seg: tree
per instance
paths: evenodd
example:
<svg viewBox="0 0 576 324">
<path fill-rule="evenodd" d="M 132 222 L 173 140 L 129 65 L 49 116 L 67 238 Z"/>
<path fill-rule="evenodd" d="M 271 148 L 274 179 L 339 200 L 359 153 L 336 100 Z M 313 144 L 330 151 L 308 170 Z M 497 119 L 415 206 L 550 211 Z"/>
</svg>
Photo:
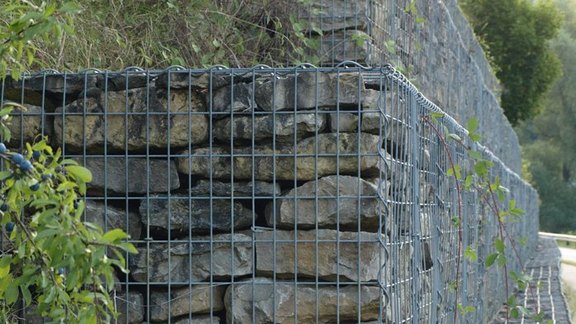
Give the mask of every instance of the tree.
<svg viewBox="0 0 576 324">
<path fill-rule="evenodd" d="M 460 0 L 461 7 L 468 17 L 474 29 L 492 60 L 492 65 L 503 87 L 501 102 L 505 114 L 514 126 L 520 121 L 535 116 L 542 108 L 542 100 L 556 79 L 560 76 L 561 68 L 558 58 L 549 48 L 548 44 L 557 34 L 562 22 L 561 15 L 551 0 L 539 0 L 535 2 L 528 0 Z"/>
<path fill-rule="evenodd" d="M 565 14 L 565 22 L 558 36 L 551 44 L 551 49 L 559 58 L 563 67 L 563 75 L 554 85 L 543 102 L 545 107 L 541 114 L 532 119 L 521 123 L 517 129 L 523 148 L 525 158 L 528 162 L 533 184 L 539 191 L 541 200 L 540 216 L 542 229 L 547 231 L 560 232 L 576 230 L 576 220 L 573 216 L 573 212 L 576 208 L 576 202 L 573 198 L 576 194 L 576 149 L 573 144 L 573 140 L 576 136 L 576 92 L 573 86 L 576 82 L 576 13 L 575 0 L 558 0 L 557 4 Z"/>
<path fill-rule="evenodd" d="M 34 306 L 38 314 L 53 322 L 86 323 L 96 323 L 101 320 L 109 321 L 115 312 L 110 293 L 114 286 L 114 274 L 117 269 L 126 272 L 123 253 L 136 253 L 135 247 L 126 241 L 128 235 L 118 228 L 105 233 L 97 226 L 83 221 L 84 202 L 82 198 L 92 177 L 90 171 L 71 160 L 62 159 L 62 151 L 50 148 L 46 138 L 38 138 L 35 143 L 27 144 L 21 151 L 9 148 L 10 134 L 7 127 L 12 109 L 26 109 L 17 103 L 4 102 L 4 106 L 0 111 L 0 158 L 3 166 L 0 170 L 0 223 L 4 229 L 0 243 L 0 322 L 7 323 L 18 322 L 20 305 Z M 35 48 L 30 46 L 30 41 L 38 37 L 48 40 L 71 28 L 70 19 L 75 7 L 73 3 L 62 3 L 54 1 L 37 5 L 32 1 L 4 2 L 0 7 L 0 16 L 5 23 L 0 25 L 0 80 L 9 72 L 16 79 L 34 60 Z"/>
</svg>

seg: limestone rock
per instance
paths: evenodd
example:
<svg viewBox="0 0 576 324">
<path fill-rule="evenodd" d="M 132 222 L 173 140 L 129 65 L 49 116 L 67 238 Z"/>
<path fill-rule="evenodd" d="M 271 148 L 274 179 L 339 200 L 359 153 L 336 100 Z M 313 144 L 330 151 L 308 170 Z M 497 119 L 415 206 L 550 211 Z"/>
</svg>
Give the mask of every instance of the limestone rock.
<svg viewBox="0 0 576 324">
<path fill-rule="evenodd" d="M 118 228 L 122 229 L 128 233 L 132 239 L 139 240 L 142 229 L 142 225 L 140 222 L 140 218 L 138 214 L 133 212 L 127 212 L 111 206 L 107 206 L 103 203 L 89 200 L 86 203 L 85 213 L 86 211 L 86 221 L 96 224 L 106 231 Z"/>
<path fill-rule="evenodd" d="M 277 79 L 261 79 L 257 80 L 254 97 L 259 108 L 265 111 L 296 110 L 307 110 L 325 107 L 329 107 L 333 109 L 338 106 L 341 110 L 347 107 L 356 108 L 360 107 L 363 101 L 367 99 L 361 75 L 357 73 L 325 73 L 303 72 L 297 76 L 291 75 Z"/>
<path fill-rule="evenodd" d="M 236 230 L 248 228 L 252 223 L 254 213 L 237 201 L 232 202 L 230 198 L 215 198 L 209 199 L 206 193 L 203 198 L 196 198 L 192 196 L 179 194 L 177 195 L 171 195 L 169 201 L 167 196 L 150 196 L 149 199 L 142 200 L 140 207 L 140 213 L 144 225 L 173 231 L 188 232 L 189 229 L 192 233 L 208 233 L 212 229 L 219 232 L 230 232 L 233 228 Z"/>
<path fill-rule="evenodd" d="M 282 114 L 278 113 L 275 115 L 270 114 L 250 116 L 241 116 L 219 120 L 214 123 L 214 130 L 213 132 L 218 140 L 228 143 L 233 139 L 238 140 L 251 141 L 253 137 L 255 141 L 258 141 L 275 136 L 276 141 L 281 142 L 289 142 L 294 141 L 294 134 L 296 134 L 298 139 L 310 135 L 322 132 L 326 127 L 327 115 L 319 113 L 293 114 L 294 113 Z"/>
<path fill-rule="evenodd" d="M 301 228 L 305 229 L 316 228 L 337 228 L 339 222 L 340 230 L 358 230 L 359 224 L 363 231 L 377 232 L 388 216 L 386 204 L 378 197 L 377 186 L 357 177 L 349 176 L 327 176 L 318 180 L 308 182 L 301 186 L 291 190 L 275 201 L 269 203 L 266 209 L 266 219 L 269 226 L 277 226 L 281 228 L 294 228 L 295 223 Z"/>
<path fill-rule="evenodd" d="M 162 292 L 158 291 L 152 291 L 150 297 L 150 315 L 152 321 L 168 322 L 167 319 L 189 314 L 210 313 L 220 311 L 224 309 L 223 299 L 226 287 L 222 285 L 209 287 L 209 285 L 193 285 L 192 287 L 180 288 L 173 288 L 169 296 L 167 291 Z M 192 318 L 196 320 L 197 315 Z"/>
<path fill-rule="evenodd" d="M 145 246 L 137 247 L 139 253 L 130 259 L 130 268 L 132 277 L 137 281 L 144 282 L 166 282 L 170 279 L 173 285 L 186 285 L 191 282 L 205 281 L 211 277 L 216 280 L 251 274 L 253 263 L 251 238 L 243 234 L 218 234 L 211 237 L 192 237 L 190 243 L 151 243 L 148 251 Z"/>
<path fill-rule="evenodd" d="M 143 71 L 129 71 L 127 72 L 123 72 L 100 74 L 96 74 L 96 87 L 102 90 L 113 91 L 118 91 L 139 88 L 143 88 L 154 84 L 154 77 Z M 82 91 L 78 96 L 78 99 L 83 99 Z"/>
<path fill-rule="evenodd" d="M 358 17 L 367 17 L 368 13 L 365 4 L 352 1 L 340 0 L 336 0 L 329 3 L 319 2 L 312 2 L 304 8 L 298 16 L 302 21 L 309 22 L 308 30 L 313 33 L 312 26 L 318 28 L 324 32 L 330 32 L 348 29 L 365 30 L 367 20 L 363 19 L 358 19 Z"/>
<path fill-rule="evenodd" d="M 356 322 L 361 309 L 361 321 L 378 320 L 380 307 L 387 303 L 379 287 L 363 285 L 359 288 L 355 285 L 342 287 L 338 290 L 333 286 L 320 285 L 317 290 L 313 282 L 308 285 L 304 283 L 300 284 L 295 288 L 294 283 L 284 283 L 278 282 L 274 284 L 271 279 L 257 278 L 253 282 L 249 281 L 238 283 L 229 287 L 225 296 L 227 323 L 315 323 L 336 323 L 338 311 L 340 321 Z M 295 310 L 297 306 L 297 315 Z"/>
<path fill-rule="evenodd" d="M 359 232 L 340 232 L 333 230 L 321 229 L 316 231 L 284 231 L 261 231 L 255 232 L 257 264 L 256 269 L 258 274 L 267 276 L 273 273 L 280 277 L 290 278 L 296 276 L 314 278 L 333 281 L 375 281 L 384 278 L 380 268 L 387 263 L 386 251 L 379 241 L 383 242 L 387 238 L 376 233 Z M 296 267 L 298 274 L 294 273 Z M 273 239 L 277 240 L 275 245 Z"/>
<path fill-rule="evenodd" d="M 216 316 L 208 315 L 195 315 L 197 316 L 187 317 L 177 320 L 173 320 L 172 323 L 177 324 L 218 324 L 221 322 L 220 317 Z"/>
<path fill-rule="evenodd" d="M 240 199 L 265 198 L 272 198 L 281 193 L 280 185 L 262 181 L 244 181 L 229 183 L 231 182 L 223 182 L 215 180 L 209 181 L 211 180 L 201 179 L 190 189 L 190 195 L 193 197 L 210 197 L 211 192 L 212 197 L 231 197 L 232 195 L 236 198 Z"/>
<path fill-rule="evenodd" d="M 33 143 L 37 136 L 42 134 L 47 135 L 51 135 L 51 124 L 46 120 L 46 116 L 42 116 L 42 108 L 43 107 L 25 104 L 26 111 L 21 112 L 14 110 L 11 115 L 12 119 L 8 125 L 12 138 L 10 142 L 10 146 L 18 148 L 20 144 L 20 139 L 24 142 Z"/>
<path fill-rule="evenodd" d="M 232 80 L 229 74 L 218 73 L 218 71 L 213 71 L 213 73 L 198 73 L 186 71 L 166 71 L 159 74 L 156 79 L 156 86 L 160 88 L 185 89 L 200 90 L 210 89 L 215 90 L 230 84 Z M 236 82 L 241 78 L 235 79 Z"/>
<path fill-rule="evenodd" d="M 335 133 L 340 132 L 350 132 L 358 130 L 358 115 L 356 114 L 345 112 L 340 112 L 338 113 L 330 113 L 330 130 Z"/>
<path fill-rule="evenodd" d="M 136 193 L 138 194 L 167 192 L 176 189 L 180 187 L 179 179 L 174 161 L 158 160 L 151 159 L 147 161 L 145 158 L 128 158 L 127 163 L 125 157 L 87 157 L 84 166 L 92 172 L 93 176 L 92 182 L 88 184 L 88 190 L 96 194 L 101 194 L 105 192 L 112 194 Z"/>
<path fill-rule="evenodd" d="M 331 34 L 331 37 L 320 37 L 320 49 L 317 53 L 322 53 L 321 57 L 321 62 L 325 64 L 331 64 L 346 61 L 354 61 L 360 63 L 366 63 L 370 61 L 369 50 L 372 37 L 364 32 L 359 30 L 343 30 Z M 359 47 L 360 40 L 364 40 Z"/>
<path fill-rule="evenodd" d="M 234 83 L 236 84 L 226 86 L 215 90 L 212 97 L 208 97 L 208 107 L 211 107 L 211 118 L 218 119 L 229 117 L 232 112 L 250 112 L 256 110 L 256 103 L 253 99 L 253 95 L 254 91 L 252 83 Z"/>
<path fill-rule="evenodd" d="M 141 323 L 144 319 L 144 300 L 142 294 L 133 290 L 128 293 L 119 293 L 116 298 L 116 308 L 119 313 L 117 321 L 120 323 Z"/>
<path fill-rule="evenodd" d="M 262 146 L 254 148 L 237 148 L 231 156 L 228 149 L 221 147 L 203 148 L 181 153 L 181 157 L 177 158 L 178 172 L 208 178 L 211 170 L 213 178 L 230 178 L 233 170 L 235 179 L 251 179 L 267 181 L 278 180 L 311 180 L 324 176 L 339 173 L 343 175 L 358 175 L 359 170 L 365 176 L 373 175 L 388 168 L 387 160 L 379 158 L 379 154 L 387 155 L 380 150 L 381 143 L 379 136 L 363 133 L 359 134 L 345 133 L 340 134 L 330 133 L 325 133 L 299 141 L 296 147 L 289 145 L 277 145 L 275 152 L 271 146 Z M 293 158 L 296 154 L 296 164 Z"/>
<path fill-rule="evenodd" d="M 92 152 L 103 152 L 105 145 L 109 151 L 143 151 L 147 149 L 164 149 L 168 147 L 186 147 L 189 143 L 196 144 L 204 142 L 207 138 L 208 130 L 207 117 L 197 113 L 206 111 L 200 94 L 193 93 L 189 96 L 188 91 L 180 90 L 173 90 L 168 92 L 151 88 L 139 88 L 122 91 L 110 91 L 106 93 L 97 89 L 88 96 L 81 98 L 63 108 L 58 108 L 54 120 L 55 137 L 59 146 L 66 142 L 66 147 L 76 150 L 86 149 Z M 67 117 L 62 117 L 63 110 Z"/>
</svg>

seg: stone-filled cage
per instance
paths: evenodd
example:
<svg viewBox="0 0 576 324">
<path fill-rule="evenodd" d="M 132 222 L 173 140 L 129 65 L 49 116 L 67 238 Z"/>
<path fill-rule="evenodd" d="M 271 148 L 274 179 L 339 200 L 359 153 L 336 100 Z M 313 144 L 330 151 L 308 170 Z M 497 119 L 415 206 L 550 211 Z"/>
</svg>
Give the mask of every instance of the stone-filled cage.
<svg viewBox="0 0 576 324">
<path fill-rule="evenodd" d="M 452 322 L 457 303 L 474 306 L 476 311 L 461 316 L 465 322 L 486 322 L 506 298 L 501 268 L 486 268 L 483 261 L 493 250 L 492 243 L 498 234 L 498 224 L 475 191 L 458 191 L 455 178 L 449 175 L 452 162 L 461 166 L 464 173 L 473 165 L 463 146 L 444 137 L 444 128 L 470 145 L 466 131 L 450 117 L 430 118 L 441 110 L 422 96 L 410 82 L 391 67 L 367 68 L 354 64 L 325 68 L 306 65 L 290 68 L 235 68 L 145 70 L 134 68 L 119 72 L 90 70 L 80 73 L 41 72 L 16 81 L 6 77 L 0 91 L 1 102 L 14 101 L 28 108 L 13 114 L 11 147 L 17 149 L 41 134 L 48 136 L 51 144 L 92 171 L 94 178 L 87 191 L 85 218 L 107 229 L 124 228 L 140 253 L 126 256 L 130 274 L 118 273 L 114 294 L 120 323 L 327 323 L 336 322 L 399 323 Z M 528 238 L 525 245 L 517 245 L 519 257 L 526 258 L 535 244 L 537 225 L 537 193 L 482 146 L 476 149 L 495 163 L 490 172 L 510 191 L 510 198 L 527 213 L 521 220 L 508 225 L 507 236 Z M 478 258 L 475 262 L 463 257 L 465 247 L 475 248 Z M 508 269 L 519 271 L 522 261 L 510 255 Z M 459 227 L 453 220 L 459 215 Z"/>
</svg>

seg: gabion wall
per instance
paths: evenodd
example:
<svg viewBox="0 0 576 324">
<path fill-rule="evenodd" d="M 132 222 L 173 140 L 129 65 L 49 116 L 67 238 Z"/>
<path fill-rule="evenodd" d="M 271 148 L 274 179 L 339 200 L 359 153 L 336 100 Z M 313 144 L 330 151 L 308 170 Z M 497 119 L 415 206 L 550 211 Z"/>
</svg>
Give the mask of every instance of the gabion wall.
<svg viewBox="0 0 576 324">
<path fill-rule="evenodd" d="M 462 192 L 462 238 L 452 220 L 457 213 L 458 197 L 454 178 L 447 175 L 450 165 L 447 152 L 464 170 L 472 164 L 462 147 L 437 135 L 433 128 L 446 129 L 466 139 L 465 131 L 448 116 L 431 123 L 424 122 L 438 108 L 422 96 L 402 75 L 387 66 L 380 68 L 347 67 L 319 68 L 308 66 L 280 69 L 262 66 L 249 69 L 214 68 L 206 70 L 170 69 L 163 71 L 128 70 L 121 72 L 88 71 L 76 74 L 45 72 L 27 77 L 20 81 L 4 80 L 0 94 L 1 102 L 16 101 L 29 109 L 14 115 L 12 147 L 18 147 L 42 134 L 94 173 L 87 200 L 86 219 L 109 229 L 119 227 L 128 231 L 140 254 L 128 256 L 130 275 L 118 273 L 115 295 L 121 323 L 289 323 L 334 322 L 399 323 L 452 322 L 456 298 L 454 285 L 459 267 L 459 302 L 477 308 L 463 319 L 469 323 L 485 322 L 498 311 L 506 297 L 501 270 L 483 267 L 498 231 L 497 222 L 474 192 Z M 536 192 L 483 147 L 477 147 L 496 164 L 492 171 L 527 213 L 519 222 L 508 225 L 507 236 L 527 238 L 527 244 L 517 247 L 521 259 L 526 259 L 534 246 L 538 225 Z M 479 259 L 475 263 L 457 254 L 469 246 L 476 248 Z M 519 270 L 521 261 L 509 254 L 509 270 Z"/>
</svg>

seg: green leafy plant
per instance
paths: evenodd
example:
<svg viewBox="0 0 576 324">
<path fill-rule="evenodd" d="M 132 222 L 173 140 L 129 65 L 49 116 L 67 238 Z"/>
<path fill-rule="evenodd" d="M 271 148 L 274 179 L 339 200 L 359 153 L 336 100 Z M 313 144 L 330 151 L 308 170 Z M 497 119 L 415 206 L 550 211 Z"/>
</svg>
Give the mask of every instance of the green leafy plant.
<svg viewBox="0 0 576 324">
<path fill-rule="evenodd" d="M 114 286 L 116 268 L 126 273 L 124 253 L 137 253 L 135 247 L 126 241 L 128 235 L 120 229 L 114 229 L 105 233 L 97 225 L 82 221 L 85 204 L 82 198 L 86 191 L 86 186 L 93 177 L 89 170 L 77 164 L 74 160 L 63 159 L 61 150 L 54 151 L 47 143 L 47 138 L 41 138 L 33 144 L 27 144 L 23 152 L 12 151 L 5 145 L 10 139 L 8 135 L 0 145 L 0 157 L 4 166 L 0 172 L 0 205 L 1 225 L 5 228 L 0 259 L 0 322 L 15 322 L 18 317 L 18 306 L 23 302 L 25 306 L 34 305 L 39 315 L 55 322 L 96 323 L 99 319 L 108 321 L 116 314 L 110 294 Z M 0 111 L 0 129 L 6 129 L 12 109 L 20 106 L 13 103 Z"/>
<path fill-rule="evenodd" d="M 522 315 L 539 322 L 543 320 L 544 313 L 532 314 L 528 308 L 517 304 L 515 296 L 509 292 L 509 281 L 513 282 L 515 287 L 523 290 L 527 288 L 531 279 L 527 274 L 508 271 L 508 250 L 512 250 L 519 263 L 522 264 L 516 245 L 521 244 L 522 239 L 512 238 L 507 232 L 507 224 L 520 220 L 524 214 L 523 210 L 517 206 L 515 200 L 509 198 L 510 191 L 502 185 L 498 176 L 492 176 L 490 171 L 494 164 L 491 160 L 484 158 L 482 153 L 474 149 L 474 145 L 470 145 L 458 134 L 450 133 L 446 127 L 441 128 L 440 118 L 444 118 L 444 114 L 440 112 L 422 116 L 423 121 L 433 132 L 438 138 L 447 158 L 448 165 L 447 176 L 454 177 L 457 195 L 457 214 L 452 220 L 453 225 L 458 228 L 457 266 L 455 282 L 451 283 L 456 295 L 455 307 L 458 311 L 454 313 L 454 323 L 458 322 L 458 314 L 463 316 L 476 310 L 473 306 L 460 304 L 458 297 L 461 257 L 465 258 L 470 262 L 477 262 L 478 258 L 474 247 L 468 245 L 463 252 L 462 221 L 462 195 L 464 191 L 476 191 L 483 207 L 489 210 L 496 219 L 498 226 L 498 234 L 492 243 L 494 250 L 484 260 L 485 267 L 489 268 L 496 264 L 503 272 L 508 299 L 506 303 L 507 311 L 507 317 L 516 318 Z M 466 151 L 468 156 L 473 162 L 471 167 L 465 168 L 454 162 L 449 142 L 455 143 Z M 481 137 L 477 131 L 479 124 L 477 119 L 473 118 L 467 122 L 467 136 L 472 144 L 480 141 Z"/>
</svg>

